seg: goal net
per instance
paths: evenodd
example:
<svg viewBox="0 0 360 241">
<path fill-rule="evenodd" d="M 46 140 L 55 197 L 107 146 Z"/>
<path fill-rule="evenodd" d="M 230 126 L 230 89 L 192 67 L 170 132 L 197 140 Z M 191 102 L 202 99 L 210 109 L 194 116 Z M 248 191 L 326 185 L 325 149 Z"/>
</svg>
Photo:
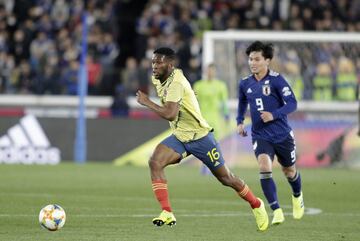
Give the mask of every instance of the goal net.
<svg viewBox="0 0 360 241">
<path fill-rule="evenodd" d="M 360 34 L 354 33 L 331 33 L 248 31 L 209 31 L 204 34 L 203 43 L 203 68 L 213 62 L 217 68 L 218 78 L 223 80 L 227 83 L 231 100 L 230 107 L 234 119 L 236 114 L 238 81 L 242 78 L 250 74 L 245 51 L 247 46 L 254 41 L 273 42 L 275 50 L 274 56 L 270 67 L 284 76 L 292 87 L 299 102 L 298 111 L 290 115 L 289 119 L 296 135 L 297 147 L 297 165 L 309 167 L 335 165 L 360 166 L 360 139 L 357 134 L 358 130 L 358 103 L 360 72 Z M 242 138 L 233 133 L 221 141 L 225 157 L 230 164 L 251 165 L 257 165 L 252 149 L 251 138 Z M 248 119 L 248 132 L 252 125 Z"/>
</svg>

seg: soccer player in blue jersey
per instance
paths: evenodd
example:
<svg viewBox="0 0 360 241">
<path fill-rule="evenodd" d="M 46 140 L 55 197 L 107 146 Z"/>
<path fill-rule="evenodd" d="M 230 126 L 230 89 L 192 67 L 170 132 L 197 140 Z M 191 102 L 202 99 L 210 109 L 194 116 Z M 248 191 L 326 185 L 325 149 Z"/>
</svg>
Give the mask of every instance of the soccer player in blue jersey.
<svg viewBox="0 0 360 241">
<path fill-rule="evenodd" d="M 169 48 L 160 48 L 155 50 L 152 59 L 152 64 L 153 74 L 152 81 L 162 104 L 157 104 L 151 100 L 141 91 L 137 91 L 137 101 L 156 113 L 161 117 L 169 121 L 173 134 L 162 141 L 155 149 L 152 156 L 149 161 L 153 192 L 161 206 L 162 210 L 159 216 L 153 219 L 153 225 L 160 226 L 166 224 L 171 226 L 177 223 L 171 208 L 169 200 L 167 181 L 164 170 L 166 166 L 179 163 L 185 157 L 190 154 L 194 155 L 206 165 L 217 179 L 225 186 L 231 187 L 242 198 L 250 204 L 259 230 L 266 230 L 268 226 L 268 218 L 263 201 L 255 196 L 247 185 L 230 171 L 225 164 L 220 148 L 212 133 L 212 129 L 201 115 L 200 108 L 194 93 L 188 81 L 181 70 L 174 67 L 175 55 L 174 51 Z"/>
<path fill-rule="evenodd" d="M 297 106 L 297 101 L 290 87 L 284 77 L 269 68 L 270 61 L 273 57 L 274 50 L 272 44 L 265 44 L 257 40 L 249 46 L 246 51 L 250 68 L 252 74 L 239 82 L 238 99 L 237 132 L 242 136 L 248 136 L 243 123 L 248 103 L 250 107 L 250 114 L 252 122 L 252 126 L 251 130 L 253 146 L 260 170 L 260 180 L 262 189 L 267 200 L 273 212 L 273 217 L 272 224 L 281 224 L 285 219 L 282 210 L 278 201 L 276 185 L 272 177 L 272 165 L 275 155 L 280 164 L 283 172 L 287 178 L 292 190 L 293 218 L 298 219 L 302 218 L 304 211 L 303 195 L 301 188 L 301 177 L 295 166 L 296 158 L 294 134 L 287 120 L 287 115 L 296 110 Z"/>
</svg>

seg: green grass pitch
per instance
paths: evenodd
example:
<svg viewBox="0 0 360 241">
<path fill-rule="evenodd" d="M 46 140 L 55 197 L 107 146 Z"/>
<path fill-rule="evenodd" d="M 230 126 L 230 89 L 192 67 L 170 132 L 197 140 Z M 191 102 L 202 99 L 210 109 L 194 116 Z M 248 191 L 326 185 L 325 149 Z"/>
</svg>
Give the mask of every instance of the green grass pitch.
<svg viewBox="0 0 360 241">
<path fill-rule="evenodd" d="M 94 240 L 105 241 L 109 240 L 140 241 L 167 240 L 200 241 L 217 240 L 242 240 L 246 241 L 259 240 L 302 240 L 327 240 L 360 240 L 360 174 L 358 170 L 333 169 L 302 169 L 303 188 L 307 213 L 302 220 L 294 220 L 291 215 L 291 192 L 286 180 L 281 174 L 278 167 L 273 173 L 278 185 L 279 200 L 286 214 L 286 222 L 279 226 L 272 226 L 265 232 L 256 231 L 256 225 L 249 206 L 230 189 L 222 186 L 212 176 L 201 176 L 199 168 L 182 165 L 167 170 L 168 182 L 172 206 L 177 219 L 177 225 L 173 227 L 164 226 L 159 228 L 152 225 L 151 219 L 161 212 L 152 192 L 147 168 L 125 167 L 118 167 L 108 164 L 91 164 L 79 165 L 67 163 L 55 166 L 0 165 L 0 240 L 37 240 L 64 240 L 85 241 Z M 38 215 L 41 208 L 50 203 L 60 204 L 68 214 L 64 228 L 56 232 L 50 232 L 40 227 L 38 220 Z M 258 171 L 254 169 L 237 169 L 232 170 L 244 179 L 258 196 L 263 197 L 258 179 Z"/>
</svg>

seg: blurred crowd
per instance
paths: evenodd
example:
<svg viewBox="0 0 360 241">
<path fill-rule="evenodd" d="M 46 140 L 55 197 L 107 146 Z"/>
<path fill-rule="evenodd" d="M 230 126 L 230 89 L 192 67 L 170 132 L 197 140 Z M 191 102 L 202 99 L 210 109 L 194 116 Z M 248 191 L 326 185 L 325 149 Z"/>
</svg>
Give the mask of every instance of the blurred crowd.
<svg viewBox="0 0 360 241">
<path fill-rule="evenodd" d="M 192 84 L 201 78 L 201 70 L 202 36 L 204 31 L 211 30 L 231 30 L 235 29 L 246 30 L 308 31 L 325 32 L 331 31 L 342 32 L 360 32 L 360 1 L 336 0 L 320 0 L 316 1 L 296 0 L 266 0 L 201 1 L 151 0 L 145 7 L 141 17 L 137 21 L 137 52 L 135 56 L 138 61 L 151 58 L 152 51 L 158 46 L 163 45 L 171 46 L 176 49 L 179 57 L 178 64 Z M 355 100 L 358 90 L 358 84 L 360 77 L 360 54 L 359 43 L 348 46 L 341 44 L 320 44 L 312 45 L 299 43 L 294 46 L 284 45 L 278 46 L 276 50 L 277 55 L 273 65 L 276 70 L 283 72 L 293 85 L 299 99 L 334 100 Z M 237 43 L 236 54 L 237 71 L 236 75 L 238 79 L 244 76 L 248 75 L 247 58 L 244 54 L 247 45 Z M 227 74 L 221 75 L 222 70 L 228 69 L 224 65 L 228 64 L 229 58 L 221 49 L 215 53 L 216 58 L 215 63 L 223 80 L 230 82 Z M 339 86 L 346 88 L 346 91 L 339 91 Z M 229 87 L 234 90 L 234 85 Z"/>
<path fill-rule="evenodd" d="M 360 32 L 360 1 L 342 0 L 210 0 L 148 0 L 139 16 L 132 16 L 135 23 L 135 34 L 133 39 L 134 51 L 128 53 L 123 64 L 116 64 L 116 60 L 123 52 L 115 37 L 117 25 L 114 4 L 125 1 L 118 0 L 89 0 L 88 12 L 89 38 L 89 55 L 87 59 L 89 95 L 113 94 L 120 96 L 132 95 L 139 89 L 151 94 L 149 78 L 151 74 L 151 56 L 154 49 L 164 45 L 174 48 L 178 54 L 178 64 L 192 84 L 201 78 L 202 35 L 206 30 L 228 30 L 232 29 L 247 30 L 328 31 L 345 32 Z M 0 0 L 0 88 L 1 93 L 68 94 L 76 94 L 77 71 L 79 67 L 79 48 L 81 37 L 81 12 L 84 6 L 81 0 L 16 0 Z M 299 93 L 300 98 L 321 100 L 336 99 L 352 100 L 356 98 L 357 88 L 360 76 L 360 47 L 354 50 L 342 44 L 332 45 L 319 45 L 310 47 L 279 47 L 278 69 L 294 82 L 294 86 Z M 246 61 L 236 60 L 239 67 L 239 78 L 247 74 Z M 351 95 L 346 92 L 339 96 L 338 85 L 352 88 Z M 237 51 L 243 51 L 243 46 L 239 45 Z M 341 71 L 347 73 L 338 77 Z M 317 50 L 316 56 L 310 54 Z"/>
<path fill-rule="evenodd" d="M 79 67 L 79 56 L 81 49 L 81 43 L 82 25 L 81 18 L 84 5 L 82 0 L 0 0 L 0 92 L 5 93 L 42 94 L 60 94 L 73 95 L 77 93 L 77 75 Z M 88 0 L 88 8 L 87 22 L 89 26 L 88 41 L 88 54 L 86 60 L 88 71 L 88 88 L 91 95 L 106 93 L 110 87 L 107 80 L 111 80 L 115 60 L 119 53 L 119 48 L 113 36 L 116 26 L 113 9 L 114 1 Z"/>
</svg>

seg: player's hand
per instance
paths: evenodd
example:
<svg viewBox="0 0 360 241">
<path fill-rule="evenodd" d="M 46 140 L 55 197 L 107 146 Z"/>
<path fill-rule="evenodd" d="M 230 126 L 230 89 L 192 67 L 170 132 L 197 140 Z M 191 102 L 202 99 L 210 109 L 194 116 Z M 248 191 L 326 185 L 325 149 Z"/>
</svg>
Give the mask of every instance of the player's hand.
<svg viewBox="0 0 360 241">
<path fill-rule="evenodd" d="M 271 112 L 263 111 L 259 111 L 262 113 L 261 114 L 260 116 L 264 123 L 270 122 L 270 121 L 274 120 L 273 116 Z"/>
<path fill-rule="evenodd" d="M 247 136 L 247 132 L 244 127 L 244 124 L 239 124 L 237 127 L 237 131 L 240 136 L 246 137 Z"/>
<path fill-rule="evenodd" d="M 148 96 L 144 93 L 139 90 L 138 90 L 136 94 L 136 99 L 138 103 L 145 106 L 146 104 L 149 100 Z"/>
</svg>

